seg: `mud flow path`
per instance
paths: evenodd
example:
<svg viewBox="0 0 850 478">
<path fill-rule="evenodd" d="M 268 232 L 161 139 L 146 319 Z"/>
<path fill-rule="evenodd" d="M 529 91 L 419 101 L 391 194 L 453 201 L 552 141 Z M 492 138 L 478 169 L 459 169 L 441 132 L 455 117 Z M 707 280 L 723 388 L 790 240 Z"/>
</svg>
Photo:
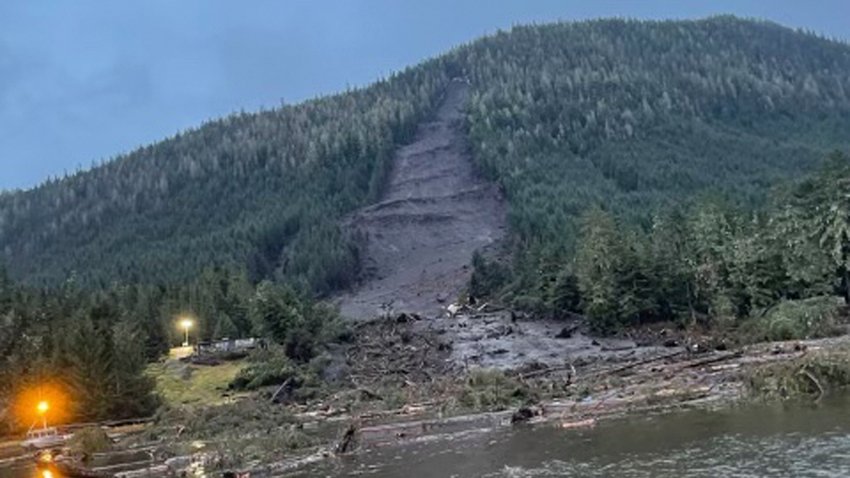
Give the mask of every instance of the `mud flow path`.
<svg viewBox="0 0 850 478">
<path fill-rule="evenodd" d="M 430 317 L 435 316 L 462 291 L 472 273 L 470 264 L 473 252 L 502 238 L 506 228 L 505 208 L 497 187 L 487 182 L 476 173 L 462 127 L 462 111 L 468 95 L 468 85 L 459 81 L 452 81 L 433 119 L 419 125 L 414 141 L 397 151 L 385 194 L 381 201 L 359 211 L 350 218 L 348 226 L 365 233 L 366 239 L 363 280 L 354 289 L 340 297 L 339 303 L 342 316 L 354 319 L 370 319 L 385 313 L 411 312 Z"/>
</svg>

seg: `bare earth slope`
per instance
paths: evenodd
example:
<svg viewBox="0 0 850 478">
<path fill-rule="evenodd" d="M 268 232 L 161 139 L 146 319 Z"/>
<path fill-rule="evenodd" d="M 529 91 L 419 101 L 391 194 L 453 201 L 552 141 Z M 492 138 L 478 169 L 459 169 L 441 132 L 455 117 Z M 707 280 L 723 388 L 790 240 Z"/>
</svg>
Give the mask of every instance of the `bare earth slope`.
<svg viewBox="0 0 850 478">
<path fill-rule="evenodd" d="M 340 300 L 341 313 L 346 318 L 369 319 L 386 312 L 411 312 L 432 317 L 440 313 L 443 301 L 452 301 L 467 283 L 471 270 L 469 265 L 474 251 L 500 239 L 505 231 L 505 208 L 497 188 L 477 175 L 461 128 L 462 110 L 468 94 L 467 84 L 453 80 L 433 120 L 420 125 L 414 141 L 397 152 L 385 194 L 381 201 L 363 209 L 350 218 L 349 226 L 365 233 L 367 238 L 364 263 L 364 278 L 354 290 L 342 296 Z"/>
</svg>

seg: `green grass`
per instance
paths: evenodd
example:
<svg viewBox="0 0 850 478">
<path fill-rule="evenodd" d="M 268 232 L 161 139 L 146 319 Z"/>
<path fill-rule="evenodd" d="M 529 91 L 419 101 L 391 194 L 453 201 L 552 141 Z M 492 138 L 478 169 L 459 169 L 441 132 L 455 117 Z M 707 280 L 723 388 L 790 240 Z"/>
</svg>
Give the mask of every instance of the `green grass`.
<svg viewBox="0 0 850 478">
<path fill-rule="evenodd" d="M 155 379 L 157 392 L 167 406 L 195 405 L 206 406 L 212 406 L 227 403 L 230 398 L 222 395 L 227 390 L 228 385 L 247 364 L 243 361 L 226 362 L 215 366 L 196 366 L 168 359 L 165 363 L 151 364 L 146 372 Z"/>
</svg>

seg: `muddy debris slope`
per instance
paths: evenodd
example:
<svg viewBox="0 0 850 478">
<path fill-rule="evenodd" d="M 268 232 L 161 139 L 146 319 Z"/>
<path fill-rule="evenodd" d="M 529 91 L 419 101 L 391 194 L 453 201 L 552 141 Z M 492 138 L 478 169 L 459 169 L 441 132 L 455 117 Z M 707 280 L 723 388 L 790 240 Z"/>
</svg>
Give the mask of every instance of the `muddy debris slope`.
<svg viewBox="0 0 850 478">
<path fill-rule="evenodd" d="M 397 150 L 389 180 L 382 200 L 359 211 L 348 219 L 346 226 L 363 233 L 366 239 L 362 281 L 339 299 L 342 316 L 354 319 L 370 319 L 380 315 L 405 312 L 431 317 L 441 314 L 446 304 L 452 302 L 468 282 L 471 272 L 471 258 L 476 250 L 492 245 L 502 237 L 506 229 L 505 207 L 497 186 L 487 182 L 476 172 L 462 126 L 463 111 L 468 95 L 468 85 L 461 81 L 452 81 L 433 118 L 419 126 L 414 142 Z"/>
</svg>

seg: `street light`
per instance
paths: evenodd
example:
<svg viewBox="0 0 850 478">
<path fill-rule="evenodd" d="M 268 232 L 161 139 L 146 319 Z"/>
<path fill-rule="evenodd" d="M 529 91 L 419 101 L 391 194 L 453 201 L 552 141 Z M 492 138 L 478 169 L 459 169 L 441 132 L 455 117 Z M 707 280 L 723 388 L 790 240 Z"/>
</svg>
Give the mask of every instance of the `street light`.
<svg viewBox="0 0 850 478">
<path fill-rule="evenodd" d="M 180 326 L 184 331 L 184 338 L 183 347 L 189 346 L 189 329 L 193 326 L 193 322 L 190 318 L 185 318 L 180 321 Z"/>
<path fill-rule="evenodd" d="M 41 416 L 43 423 L 43 427 L 47 429 L 46 414 L 50 407 L 48 402 L 44 400 L 41 401 L 39 401 L 36 407 L 39 416 Z"/>
</svg>

